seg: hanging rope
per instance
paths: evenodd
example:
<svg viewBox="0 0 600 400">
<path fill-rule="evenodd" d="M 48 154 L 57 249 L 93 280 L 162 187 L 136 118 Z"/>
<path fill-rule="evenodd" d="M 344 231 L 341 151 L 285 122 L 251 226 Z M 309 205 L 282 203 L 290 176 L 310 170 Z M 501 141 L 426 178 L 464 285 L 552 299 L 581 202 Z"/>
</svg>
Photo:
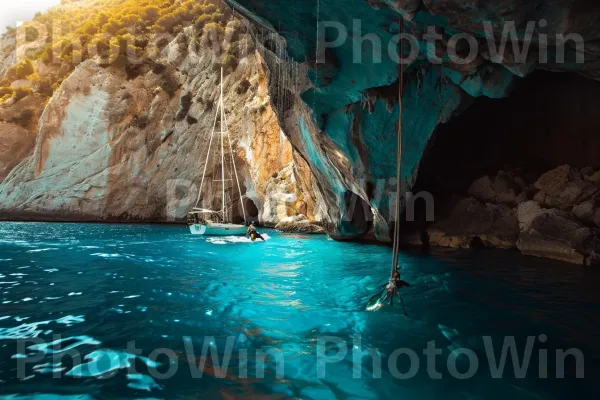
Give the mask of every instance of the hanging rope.
<svg viewBox="0 0 600 400">
<path fill-rule="evenodd" d="M 394 297 L 399 296 L 404 310 L 404 315 L 407 316 L 403 298 L 398 291 L 402 288 L 411 285 L 400 279 L 400 267 L 398 266 L 400 230 L 402 183 L 401 178 L 402 140 L 403 105 L 404 67 L 402 58 L 403 54 L 403 39 L 400 35 L 399 46 L 399 51 L 400 55 L 399 62 L 399 82 L 398 101 L 399 115 L 398 124 L 397 165 L 397 176 L 396 199 L 395 219 L 393 239 L 393 256 L 389 281 L 378 294 L 372 296 L 367 305 L 367 311 L 374 311 L 384 307 L 385 302 L 389 299 L 390 305 L 393 305 Z M 402 35 L 404 24 L 402 17 L 399 18 L 400 29 L 400 34 Z"/>
<path fill-rule="evenodd" d="M 404 78 L 403 51 L 403 39 L 402 35 L 404 26 L 404 21 L 402 17 L 400 17 L 399 22 L 400 37 L 399 44 L 399 51 L 400 55 L 399 62 L 399 85 L 398 100 L 399 108 L 398 131 L 397 135 L 398 139 L 397 148 L 397 172 L 396 177 L 397 181 L 396 190 L 396 201 L 393 250 L 393 255 L 390 279 L 393 279 L 395 273 L 398 268 L 399 244 L 401 211 L 402 195 L 401 163 L 402 157 L 402 134 L 403 112 L 403 94 Z"/>
</svg>

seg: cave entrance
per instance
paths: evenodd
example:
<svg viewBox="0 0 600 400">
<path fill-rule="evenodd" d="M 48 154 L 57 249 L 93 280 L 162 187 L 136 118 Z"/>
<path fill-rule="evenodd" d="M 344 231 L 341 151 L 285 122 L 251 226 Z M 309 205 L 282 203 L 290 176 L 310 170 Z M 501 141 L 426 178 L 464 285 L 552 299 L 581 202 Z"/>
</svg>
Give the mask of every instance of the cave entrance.
<svg viewBox="0 0 600 400">
<path fill-rule="evenodd" d="M 478 98 L 468 109 L 448 123 L 439 126 L 421 163 L 419 176 L 415 187 L 416 191 L 424 190 L 436 195 L 456 193 L 465 193 L 471 183 L 483 175 L 495 176 L 499 170 L 517 170 L 527 183 L 533 183 L 541 174 L 565 163 L 580 169 L 584 167 L 600 168 L 600 82 L 585 78 L 577 74 L 537 71 L 521 81 L 511 95 L 503 99 Z"/>
<path fill-rule="evenodd" d="M 259 212 L 258 208 L 255 203 L 250 198 L 244 197 L 243 199 L 246 216 L 246 222 L 252 222 L 257 223 L 259 220 Z M 237 206 L 233 210 L 233 214 L 232 219 L 233 223 L 239 224 L 243 224 L 244 222 L 243 212 L 241 207 L 241 203 L 237 202 Z"/>
<path fill-rule="evenodd" d="M 245 197 L 244 200 L 244 204 L 248 221 L 257 222 L 259 221 L 259 210 L 254 201 L 249 198 Z"/>
</svg>

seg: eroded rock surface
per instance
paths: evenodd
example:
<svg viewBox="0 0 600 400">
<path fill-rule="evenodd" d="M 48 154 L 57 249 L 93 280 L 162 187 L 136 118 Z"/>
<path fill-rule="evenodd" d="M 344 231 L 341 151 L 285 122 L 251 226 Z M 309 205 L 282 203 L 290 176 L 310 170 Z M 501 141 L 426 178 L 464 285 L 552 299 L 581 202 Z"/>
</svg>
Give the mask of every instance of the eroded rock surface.
<svg viewBox="0 0 600 400">
<path fill-rule="evenodd" d="M 393 213 L 396 160 L 395 148 L 398 114 L 398 65 L 385 50 L 398 30 L 398 17 L 405 18 L 404 29 L 419 40 L 419 56 L 405 70 L 402 184 L 405 192 L 412 188 L 419 172 L 420 162 L 436 128 L 463 112 L 477 97 L 502 98 L 508 96 L 521 77 L 526 77 L 538 67 L 555 71 L 576 71 L 590 78 L 598 78 L 597 52 L 588 52 L 583 63 L 573 63 L 576 55 L 573 45 L 567 48 L 566 63 L 556 63 L 556 35 L 577 32 L 590 43 L 600 37 L 594 22 L 599 14 L 596 7 L 574 0 L 548 3 L 540 0 L 531 2 L 508 0 L 498 2 L 365 0 L 352 3 L 352 8 L 340 1 L 313 3 L 285 1 L 267 3 L 257 0 L 237 0 L 248 17 L 269 28 L 270 32 L 281 27 L 279 41 L 269 36 L 267 51 L 277 63 L 279 72 L 270 76 L 273 86 L 279 87 L 281 81 L 295 81 L 296 85 L 280 95 L 286 99 L 274 105 L 283 130 L 313 171 L 326 207 L 327 218 L 333 222 L 332 233 L 334 237 L 350 238 L 375 236 L 380 240 L 389 240 L 389 221 Z M 339 45 L 324 49 L 317 44 L 318 21 L 335 21 L 344 26 L 340 35 L 356 33 L 358 28 L 352 24 L 360 21 L 360 35 L 374 34 L 382 42 L 381 51 L 372 53 L 366 44 L 361 47 L 359 38 L 350 38 Z M 491 182 L 482 182 L 478 198 L 514 206 L 531 199 L 533 195 L 514 188 L 515 181 L 490 176 Z M 535 30 L 531 49 L 523 62 L 518 62 L 517 50 L 508 45 L 503 55 L 497 54 L 498 42 L 506 22 L 513 22 L 521 44 L 528 22 L 547 21 L 547 29 Z M 457 62 L 449 56 L 450 35 L 467 32 L 477 38 L 477 55 L 468 62 Z M 346 224 L 344 219 L 348 193 L 356 195 L 371 206 L 372 224 L 366 228 L 364 224 Z M 536 48 L 540 31 L 549 34 L 549 62 L 541 66 Z M 430 25 L 443 37 L 430 46 L 424 45 L 424 35 Z M 482 21 L 488 21 L 497 41 L 487 39 Z M 574 194 L 575 199 L 567 198 L 558 200 L 572 205 L 580 199 Z M 432 62 L 432 54 L 440 58 L 439 62 Z M 584 187 L 569 190 L 587 192 Z M 319 61 L 315 60 L 316 53 L 323 55 Z"/>
<path fill-rule="evenodd" d="M 208 145 L 219 89 L 218 56 L 211 50 L 196 46 L 190 38 L 192 28 L 188 28 L 165 48 L 162 68 L 148 68 L 132 79 L 120 68 L 103 68 L 92 60 L 80 64 L 55 93 L 44 110 L 36 137 L 32 132 L 37 126 L 19 127 L 12 123 L 1 123 L 0 174 L 0 216 L 12 219 L 182 221 L 196 201 Z M 225 77 L 225 103 L 229 127 L 232 135 L 234 160 L 242 181 L 242 189 L 258 208 L 260 219 L 274 225 L 282 219 L 298 214 L 298 207 L 310 218 L 319 218 L 319 204 L 311 191 L 312 175 L 301 158 L 295 158 L 293 148 L 283 133 L 271 107 L 264 66 L 260 54 L 252 52 L 240 60 L 238 66 Z M 209 206 L 220 194 L 211 182 L 220 174 L 220 160 L 212 156 L 207 165 L 207 183 L 202 190 L 203 205 Z M 227 186 L 228 199 L 238 191 L 233 181 Z M 243 213 L 239 205 L 232 210 L 237 217 Z M 236 90 L 242 81 L 247 84 L 246 91 Z M 276 180 L 285 190 L 272 190 Z M 10 110 L 3 108 L 0 113 L 11 114 Z M 29 102 L 33 95 L 18 102 Z"/>
</svg>

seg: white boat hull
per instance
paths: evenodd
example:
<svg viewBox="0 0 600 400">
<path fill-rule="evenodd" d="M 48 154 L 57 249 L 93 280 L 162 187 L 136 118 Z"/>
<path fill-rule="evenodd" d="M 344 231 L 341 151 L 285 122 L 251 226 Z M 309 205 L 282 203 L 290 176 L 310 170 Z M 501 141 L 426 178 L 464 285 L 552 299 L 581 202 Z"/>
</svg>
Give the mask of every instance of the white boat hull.
<svg viewBox="0 0 600 400">
<path fill-rule="evenodd" d="M 211 223 L 209 224 L 197 224 L 189 225 L 190 232 L 195 235 L 216 236 L 246 235 L 247 229 L 244 225 L 234 224 L 229 224 Z"/>
</svg>

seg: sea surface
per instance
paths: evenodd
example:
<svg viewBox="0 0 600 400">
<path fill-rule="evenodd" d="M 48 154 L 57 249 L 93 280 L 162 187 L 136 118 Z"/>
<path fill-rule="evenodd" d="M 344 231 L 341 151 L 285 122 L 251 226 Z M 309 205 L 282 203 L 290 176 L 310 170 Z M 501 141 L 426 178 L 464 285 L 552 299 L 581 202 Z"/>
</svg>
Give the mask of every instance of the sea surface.
<svg viewBox="0 0 600 400">
<path fill-rule="evenodd" d="M 367 303 L 389 277 L 391 254 L 390 247 L 330 241 L 326 236 L 285 235 L 266 229 L 267 242 L 252 242 L 236 237 L 214 238 L 191 236 L 185 226 L 21 223 L 0 223 L 0 399 L 240 399 L 541 399 L 600 398 L 600 270 L 524 257 L 515 252 L 486 250 L 470 251 L 442 250 L 402 252 L 402 278 L 412 284 L 403 290 L 404 308 L 400 300 L 375 312 L 364 311 Z M 503 346 L 507 354 L 501 367 Z"/>
</svg>

